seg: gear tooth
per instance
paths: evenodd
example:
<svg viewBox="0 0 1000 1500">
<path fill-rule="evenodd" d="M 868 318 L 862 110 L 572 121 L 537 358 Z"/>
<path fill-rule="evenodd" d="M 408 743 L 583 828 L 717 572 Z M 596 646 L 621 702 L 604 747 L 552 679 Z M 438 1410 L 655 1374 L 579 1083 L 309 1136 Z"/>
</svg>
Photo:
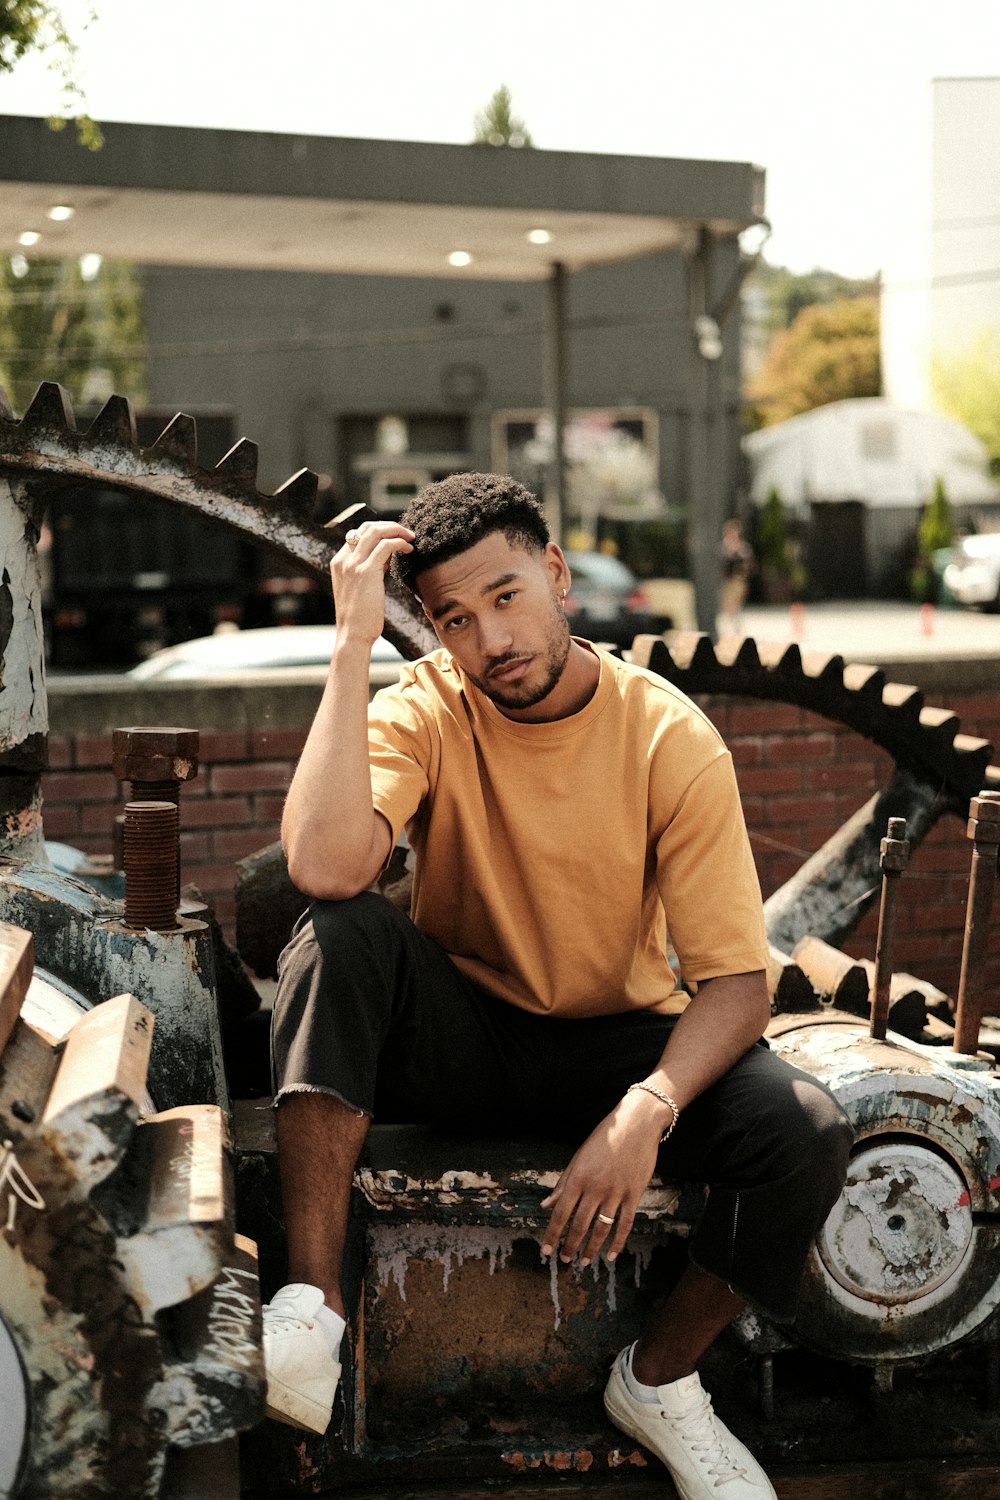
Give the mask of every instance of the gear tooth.
<svg viewBox="0 0 1000 1500">
<path fill-rule="evenodd" d="M 716 645 L 715 654 L 719 663 L 728 668 L 734 668 L 738 671 L 754 671 L 760 668 L 760 658 L 756 641 L 751 637 L 740 637 L 734 636 L 724 638 Z"/>
<path fill-rule="evenodd" d="M 813 651 L 802 652 L 802 669 L 805 676 L 817 682 L 842 686 L 844 677 L 844 659 L 842 655 Z"/>
<path fill-rule="evenodd" d="M 993 745 L 982 738 L 961 733 L 956 733 L 953 743 L 953 750 L 960 755 L 968 757 L 977 757 L 982 759 L 984 772 L 992 757 L 993 753 Z"/>
<path fill-rule="evenodd" d="M 177 413 L 158 436 L 148 451 L 149 456 L 166 459 L 170 466 L 184 474 L 192 474 L 197 467 L 197 433 L 195 419 L 184 413 Z"/>
<path fill-rule="evenodd" d="M 288 478 L 275 492 L 273 498 L 287 504 L 298 512 L 310 513 L 316 501 L 319 488 L 319 476 L 308 468 L 303 468 Z"/>
<path fill-rule="evenodd" d="M 216 466 L 213 472 L 214 476 L 228 486 L 251 491 L 256 491 L 258 463 L 258 445 L 249 439 L 241 438 Z"/>
<path fill-rule="evenodd" d="M 978 737 L 957 733 L 954 737 L 951 748 L 954 790 L 956 798 L 961 804 L 991 783 L 989 772 L 994 749 L 991 743 Z"/>
<path fill-rule="evenodd" d="M 923 693 L 915 685 L 888 682 L 883 686 L 882 697 L 884 707 L 895 720 L 897 724 L 906 726 L 905 732 L 909 733 L 919 728 L 921 711 L 924 705 Z"/>
<path fill-rule="evenodd" d="M 212 1283 L 219 1273 L 232 1240 L 234 1210 L 232 1177 L 225 1157 L 231 1143 L 225 1119 L 217 1106 L 191 1105 L 167 1110 L 142 1122 L 135 1133 L 132 1150 L 118 1185 L 121 1201 L 108 1197 L 101 1207 L 116 1227 L 127 1232 L 119 1241 L 119 1256 L 128 1272 L 132 1291 L 147 1318 Z M 137 1226 L 127 1221 L 139 1205 L 142 1219 Z"/>
<path fill-rule="evenodd" d="M 812 985 L 794 958 L 770 944 L 766 978 L 772 1002 L 772 1013 L 779 1014 L 798 1013 L 817 1010 L 819 1003 Z"/>
<path fill-rule="evenodd" d="M 159 1396 L 171 1442 L 183 1450 L 192 1444 L 218 1441 L 258 1422 L 262 1414 L 264 1378 L 261 1350 L 261 1319 L 256 1244 L 240 1235 L 231 1236 L 228 1252 L 216 1280 L 204 1291 L 167 1312 L 176 1344 L 183 1354 L 184 1363 L 167 1366 Z"/>
<path fill-rule="evenodd" d="M 636 665 L 670 679 L 674 669 L 674 662 L 670 650 L 662 637 L 650 634 L 641 634 L 634 638 L 629 649 L 631 661 Z"/>
<path fill-rule="evenodd" d="M 869 1007 L 869 981 L 863 966 L 855 959 L 817 937 L 808 934 L 795 944 L 791 957 L 805 975 L 822 1003 L 832 1004 L 839 1008 L 861 1016 L 867 1015 Z"/>
<path fill-rule="evenodd" d="M 41 1121 L 40 1134 L 54 1156 L 71 1165 L 72 1184 L 66 1189 L 77 1196 L 85 1194 L 110 1174 L 123 1154 L 142 1103 L 154 1018 L 133 996 L 124 994 L 100 1004 L 79 1019 L 69 1033 Z"/>
<path fill-rule="evenodd" d="M 949 744 L 953 743 L 959 728 L 960 719 L 953 711 L 932 706 L 925 706 L 920 709 L 919 720 L 921 728 L 934 737 Z"/>
<path fill-rule="evenodd" d="M 674 672 L 684 672 L 688 670 L 694 657 L 697 645 L 704 637 L 696 632 L 676 632 L 672 637 L 668 650 L 669 656 Z"/>
<path fill-rule="evenodd" d="M 803 676 L 802 658 L 799 646 L 794 643 L 787 643 L 774 664 L 774 669 L 781 677 L 801 680 Z"/>
<path fill-rule="evenodd" d="M 330 532 L 337 547 L 342 546 L 348 530 L 366 520 L 378 520 L 378 514 L 363 502 L 358 502 L 346 508 L 325 523 L 324 529 Z"/>
<path fill-rule="evenodd" d="M 871 665 L 858 663 L 850 663 L 845 666 L 843 674 L 844 687 L 860 701 L 881 707 L 882 703 L 882 695 L 886 680 L 884 671 Z"/>
<path fill-rule="evenodd" d="M 131 402 L 123 395 L 111 395 L 84 434 L 84 441 L 88 448 L 107 447 L 118 449 L 127 448 L 133 451 L 138 451 L 138 442 L 135 416 Z"/>
<path fill-rule="evenodd" d="M 58 383 L 46 381 L 39 385 L 22 419 L 22 429 L 33 437 L 63 437 L 76 432 L 75 417 L 69 393 Z"/>
</svg>

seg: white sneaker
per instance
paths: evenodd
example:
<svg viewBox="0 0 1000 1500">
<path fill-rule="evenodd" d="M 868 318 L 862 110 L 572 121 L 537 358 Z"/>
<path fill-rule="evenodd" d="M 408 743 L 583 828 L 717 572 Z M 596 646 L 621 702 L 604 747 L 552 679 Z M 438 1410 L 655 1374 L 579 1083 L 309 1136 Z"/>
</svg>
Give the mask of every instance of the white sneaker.
<svg viewBox="0 0 1000 1500">
<path fill-rule="evenodd" d="M 681 1500 L 776 1500 L 775 1492 L 768 1478 L 748 1450 L 717 1417 L 696 1373 L 657 1389 L 658 1402 L 640 1402 L 628 1388 L 623 1368 L 629 1350 L 623 1350 L 614 1361 L 604 1397 L 605 1410 L 616 1426 L 651 1450 L 668 1467 Z"/>
<path fill-rule="evenodd" d="M 324 1433 L 330 1421 L 333 1401 L 342 1366 L 333 1358 L 326 1336 L 315 1319 L 324 1299 L 321 1289 L 305 1284 L 291 1284 L 282 1288 L 263 1309 L 263 1353 L 267 1383 L 266 1415 L 284 1423 L 318 1433 Z"/>
</svg>

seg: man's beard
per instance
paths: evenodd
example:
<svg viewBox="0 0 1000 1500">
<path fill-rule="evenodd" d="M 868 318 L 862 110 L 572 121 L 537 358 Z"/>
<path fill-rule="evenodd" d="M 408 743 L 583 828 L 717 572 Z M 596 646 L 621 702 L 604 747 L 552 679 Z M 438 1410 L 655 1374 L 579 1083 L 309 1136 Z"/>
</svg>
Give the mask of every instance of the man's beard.
<svg viewBox="0 0 1000 1500">
<path fill-rule="evenodd" d="M 514 710 L 531 708 L 547 697 L 559 681 L 569 654 L 571 639 L 568 623 L 560 603 L 554 600 L 554 615 L 551 628 L 546 635 L 542 664 L 544 668 L 542 680 L 533 686 L 527 682 L 507 685 L 491 680 L 490 672 L 520 658 L 518 652 L 511 652 L 495 660 L 483 678 L 472 676 L 472 681 L 498 708 Z"/>
</svg>

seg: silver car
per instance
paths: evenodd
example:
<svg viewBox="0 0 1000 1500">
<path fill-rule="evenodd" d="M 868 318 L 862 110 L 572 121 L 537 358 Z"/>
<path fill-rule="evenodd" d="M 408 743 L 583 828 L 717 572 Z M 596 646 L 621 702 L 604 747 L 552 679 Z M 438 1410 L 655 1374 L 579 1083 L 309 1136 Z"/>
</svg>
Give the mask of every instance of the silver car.
<svg viewBox="0 0 1000 1500">
<path fill-rule="evenodd" d="M 954 599 L 963 604 L 993 611 L 1000 610 L 1000 531 L 976 534 L 965 537 L 951 549 L 951 555 L 943 570 L 942 579 L 945 586 Z"/>
<path fill-rule="evenodd" d="M 126 677 L 134 681 L 149 682 L 214 678 L 254 672 L 298 668 L 325 668 L 329 666 L 336 635 L 335 624 L 323 625 L 295 625 L 223 631 L 163 648 L 127 672 Z M 372 650 L 372 664 L 398 666 L 402 660 L 401 654 L 381 636 Z"/>
</svg>

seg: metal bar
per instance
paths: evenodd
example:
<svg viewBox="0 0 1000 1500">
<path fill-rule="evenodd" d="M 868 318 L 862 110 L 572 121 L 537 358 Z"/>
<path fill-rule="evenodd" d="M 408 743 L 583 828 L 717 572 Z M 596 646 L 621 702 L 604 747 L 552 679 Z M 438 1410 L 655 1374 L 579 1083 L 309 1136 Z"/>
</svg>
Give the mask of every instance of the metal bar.
<svg viewBox="0 0 1000 1500">
<path fill-rule="evenodd" d="M 898 886 L 898 878 L 905 867 L 909 853 L 909 844 L 906 838 L 906 821 L 902 817 L 889 818 L 887 833 L 880 846 L 880 867 L 882 874 L 881 900 L 877 938 L 870 1024 L 870 1034 L 874 1039 L 883 1040 L 886 1036 L 891 999 L 892 963 L 895 935 Z"/>
<path fill-rule="evenodd" d="M 553 446 L 545 499 L 547 518 L 552 539 L 561 543 L 564 505 L 566 497 L 565 425 L 566 417 L 566 269 L 561 261 L 552 262 L 550 276 L 547 284 L 544 366 L 545 403 L 551 419 L 553 431 Z"/>
<path fill-rule="evenodd" d="M 977 1050 L 983 1003 L 983 981 L 988 942 L 990 917 L 997 876 L 998 853 L 1000 849 L 1000 791 L 983 791 L 971 800 L 967 834 L 973 845 L 968 900 L 956 1013 L 954 1051 L 974 1055 Z"/>
<path fill-rule="evenodd" d="M 722 518 L 711 480 L 709 451 L 711 412 L 711 394 L 708 364 L 701 351 L 697 330 L 701 319 L 707 318 L 708 274 L 711 234 L 705 225 L 699 227 L 696 249 L 688 258 L 688 305 L 690 332 L 689 374 L 690 418 L 688 453 L 687 499 L 689 533 L 688 544 L 694 586 L 698 629 L 715 636 L 720 576 L 719 556 Z"/>
</svg>

